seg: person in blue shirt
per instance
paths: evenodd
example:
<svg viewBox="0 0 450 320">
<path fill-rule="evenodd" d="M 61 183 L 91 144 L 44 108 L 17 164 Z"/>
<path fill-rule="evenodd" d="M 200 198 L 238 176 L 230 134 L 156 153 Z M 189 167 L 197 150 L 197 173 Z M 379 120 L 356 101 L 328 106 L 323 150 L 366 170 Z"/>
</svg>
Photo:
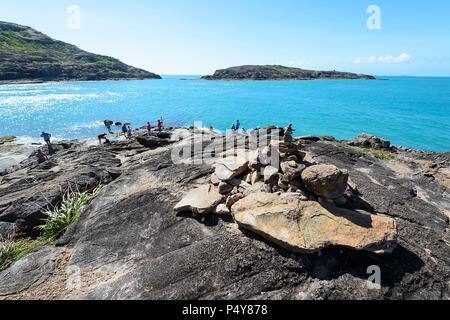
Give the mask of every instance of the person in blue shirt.
<svg viewBox="0 0 450 320">
<path fill-rule="evenodd" d="M 236 131 L 238 131 L 240 127 L 240 123 L 238 119 L 236 122 Z"/>
<path fill-rule="evenodd" d="M 233 122 L 231 129 L 231 130 L 235 131 L 236 130 L 235 125 Z"/>
<path fill-rule="evenodd" d="M 41 137 L 45 139 L 44 140 L 49 147 L 51 144 L 50 140 L 51 136 L 51 134 L 43 132 L 42 131 Z"/>
<path fill-rule="evenodd" d="M 122 127 L 122 131 L 125 137 L 127 137 L 127 135 L 128 129 L 126 125 L 124 124 Z"/>
<path fill-rule="evenodd" d="M 109 132 L 109 133 L 113 133 L 111 129 L 111 123 L 109 121 L 105 121 L 105 125 Z"/>
</svg>

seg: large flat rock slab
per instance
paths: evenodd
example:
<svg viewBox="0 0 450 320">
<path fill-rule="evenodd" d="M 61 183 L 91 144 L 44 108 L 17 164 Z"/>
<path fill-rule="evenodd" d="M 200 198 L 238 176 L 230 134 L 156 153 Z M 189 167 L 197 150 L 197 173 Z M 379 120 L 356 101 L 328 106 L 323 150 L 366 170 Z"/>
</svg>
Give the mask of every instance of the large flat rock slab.
<svg viewBox="0 0 450 320">
<path fill-rule="evenodd" d="M 312 201 L 302 201 L 299 195 L 295 193 L 274 194 L 261 192 L 249 195 L 232 206 L 232 214 L 239 225 L 257 233 L 270 240 L 290 250 L 303 253 L 311 253 L 330 246 L 343 246 L 358 250 L 363 250 L 378 253 L 391 253 L 396 246 L 397 233 L 395 220 L 388 217 L 362 213 Z"/>
<path fill-rule="evenodd" d="M 223 197 L 217 190 L 210 185 L 202 185 L 191 190 L 184 196 L 182 200 L 175 205 L 174 210 L 177 212 L 186 211 L 190 211 L 201 214 L 212 212 L 216 205 L 220 203 Z"/>
<path fill-rule="evenodd" d="M 223 181 L 227 181 L 231 180 L 243 172 L 248 169 L 249 160 L 250 152 L 246 150 L 230 150 L 233 152 L 225 152 L 221 155 L 224 157 L 218 159 L 214 166 L 215 166 L 215 173 L 218 178 Z"/>
</svg>

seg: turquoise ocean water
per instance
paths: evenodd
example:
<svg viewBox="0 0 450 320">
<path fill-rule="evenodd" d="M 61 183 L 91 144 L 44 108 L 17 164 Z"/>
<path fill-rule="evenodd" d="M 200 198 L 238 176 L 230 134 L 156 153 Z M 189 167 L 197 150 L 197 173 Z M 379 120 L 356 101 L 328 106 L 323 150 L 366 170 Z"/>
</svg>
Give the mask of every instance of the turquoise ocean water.
<svg viewBox="0 0 450 320">
<path fill-rule="evenodd" d="M 223 131 L 238 119 L 246 130 L 272 124 L 286 126 L 291 122 L 296 130 L 295 135 L 332 135 L 339 139 L 350 139 L 362 132 L 370 133 L 388 139 L 395 145 L 442 152 L 450 150 L 450 78 L 398 77 L 386 77 L 386 81 L 345 80 L 236 82 L 180 80 L 180 78 L 196 79 L 200 76 L 166 76 L 161 80 L 55 83 L 0 86 L 0 136 L 11 135 L 19 136 L 21 141 L 35 141 L 43 130 L 51 133 L 56 138 L 76 138 L 94 136 L 105 131 L 102 121 L 106 119 L 124 122 L 131 122 L 133 127 L 139 127 L 150 121 L 153 125 L 161 115 L 166 125 L 189 126 L 200 120 L 206 128 L 210 126 Z"/>
</svg>

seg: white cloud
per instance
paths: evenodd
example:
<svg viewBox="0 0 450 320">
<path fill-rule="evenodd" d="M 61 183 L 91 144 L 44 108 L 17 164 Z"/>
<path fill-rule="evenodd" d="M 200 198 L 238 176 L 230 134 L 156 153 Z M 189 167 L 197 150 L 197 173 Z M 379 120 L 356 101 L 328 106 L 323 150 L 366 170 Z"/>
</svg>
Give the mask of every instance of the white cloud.
<svg viewBox="0 0 450 320">
<path fill-rule="evenodd" d="M 394 57 L 389 55 L 385 56 L 381 56 L 377 58 L 374 56 L 368 57 L 370 58 L 359 57 L 354 60 L 355 65 L 356 64 L 365 63 L 373 63 L 376 61 L 383 63 L 401 63 L 409 61 L 411 59 L 411 55 L 406 53 L 401 53 L 398 57 Z"/>
<path fill-rule="evenodd" d="M 367 58 L 359 57 L 357 59 L 356 58 L 354 62 L 355 64 L 364 63 L 371 63 L 375 62 L 376 58 L 375 56 L 372 56 Z"/>
<path fill-rule="evenodd" d="M 400 63 L 409 61 L 411 57 L 411 55 L 406 53 L 402 53 L 401 55 L 397 57 L 389 56 L 380 56 L 378 59 L 378 61 L 386 63 Z"/>
</svg>

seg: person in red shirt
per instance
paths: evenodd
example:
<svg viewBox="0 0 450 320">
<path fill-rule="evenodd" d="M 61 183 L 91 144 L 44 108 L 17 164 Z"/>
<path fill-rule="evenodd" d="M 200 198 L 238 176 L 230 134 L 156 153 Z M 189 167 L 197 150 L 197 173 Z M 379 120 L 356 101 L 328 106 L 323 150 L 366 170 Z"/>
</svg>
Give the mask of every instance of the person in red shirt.
<svg viewBox="0 0 450 320">
<path fill-rule="evenodd" d="M 151 130 L 151 126 L 150 122 L 147 122 L 147 127 L 148 133 L 150 136 Z"/>
<path fill-rule="evenodd" d="M 162 125 L 162 123 L 159 119 L 158 121 L 158 132 L 161 133 Z"/>
<path fill-rule="evenodd" d="M 99 144 L 101 145 L 102 143 L 102 139 L 106 139 L 104 140 L 108 139 L 106 137 L 106 133 L 102 133 L 98 135 Z"/>
</svg>

